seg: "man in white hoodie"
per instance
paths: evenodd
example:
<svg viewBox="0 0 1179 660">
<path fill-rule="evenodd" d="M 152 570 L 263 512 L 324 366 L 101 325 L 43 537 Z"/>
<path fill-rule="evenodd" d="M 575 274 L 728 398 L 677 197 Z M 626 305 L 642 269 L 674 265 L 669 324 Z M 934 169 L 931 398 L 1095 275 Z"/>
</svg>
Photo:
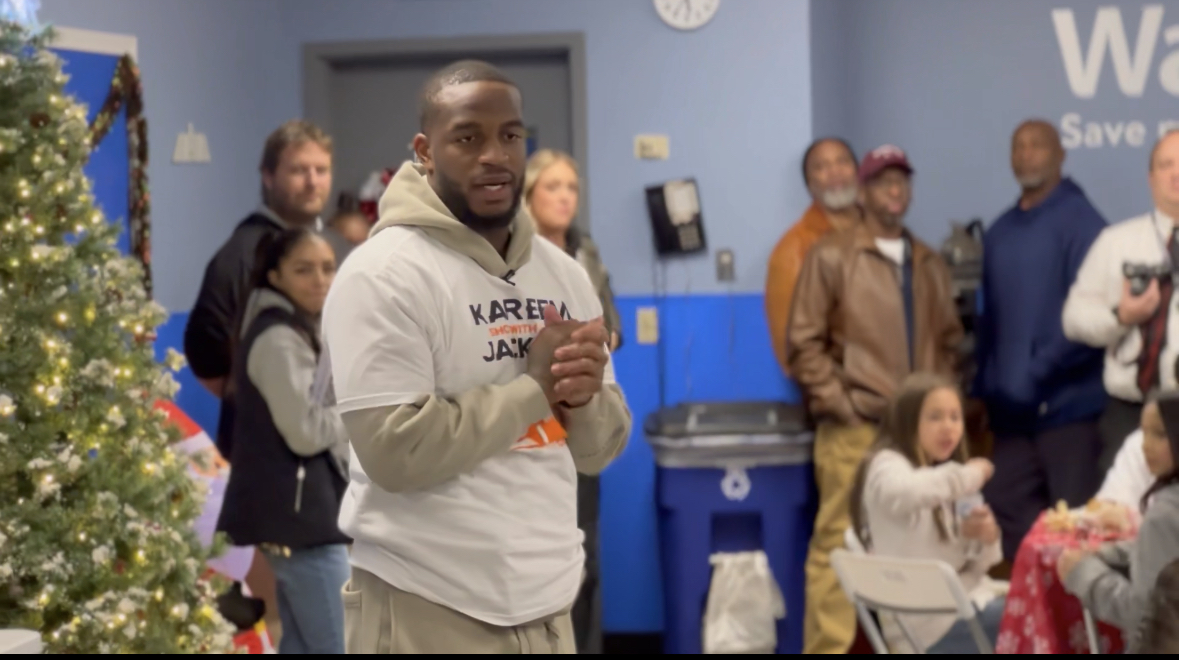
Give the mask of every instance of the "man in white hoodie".
<svg viewBox="0 0 1179 660">
<path fill-rule="evenodd" d="M 485 63 L 464 60 L 437 72 L 423 90 L 421 132 L 413 141 L 418 163 L 400 168 L 380 201 L 380 218 L 368 240 L 351 254 L 338 274 L 324 311 L 324 332 L 335 397 L 352 442 L 351 482 L 340 513 L 341 529 L 354 539 L 351 580 L 344 593 L 348 653 L 575 653 L 569 613 L 582 581 L 584 557 L 577 521 L 576 473 L 599 473 L 624 448 L 632 418 L 613 376 L 598 298 L 583 268 L 558 248 L 536 236 L 519 203 L 525 166 L 525 133 L 519 89 L 499 71 Z"/>
</svg>

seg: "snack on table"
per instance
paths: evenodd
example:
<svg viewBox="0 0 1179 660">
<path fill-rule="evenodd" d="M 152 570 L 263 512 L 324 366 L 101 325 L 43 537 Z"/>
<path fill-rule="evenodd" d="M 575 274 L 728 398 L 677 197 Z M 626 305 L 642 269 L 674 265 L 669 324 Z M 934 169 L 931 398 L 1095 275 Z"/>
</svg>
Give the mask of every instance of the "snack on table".
<svg viewBox="0 0 1179 660">
<path fill-rule="evenodd" d="M 1059 500 L 1054 509 L 1049 509 L 1044 516 L 1044 522 L 1045 526 L 1049 531 L 1056 532 L 1070 532 L 1076 529 L 1077 523 L 1076 518 L 1064 500 Z"/>
</svg>

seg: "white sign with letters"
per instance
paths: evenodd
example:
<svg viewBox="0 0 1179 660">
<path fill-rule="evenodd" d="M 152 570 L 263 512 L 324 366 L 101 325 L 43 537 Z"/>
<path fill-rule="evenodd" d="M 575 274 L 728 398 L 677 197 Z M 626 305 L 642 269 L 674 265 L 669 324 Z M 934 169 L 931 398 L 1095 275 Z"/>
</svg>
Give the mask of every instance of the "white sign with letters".
<svg viewBox="0 0 1179 660">
<path fill-rule="evenodd" d="M 1164 27 L 1166 8 L 1162 3 L 1144 5 L 1136 22 L 1132 14 L 1114 6 L 1106 6 L 1096 9 L 1087 47 L 1082 46 L 1078 24 L 1078 12 L 1065 8 L 1052 9 L 1051 16 L 1068 85 L 1077 99 L 1091 99 L 1096 96 L 1103 72 L 1111 68 L 1119 91 L 1129 99 L 1142 98 L 1149 85 L 1158 84 L 1166 94 L 1179 98 L 1179 23 Z M 1058 124 L 1065 148 L 1142 147 L 1151 145 L 1157 137 L 1179 127 L 1179 110 L 1174 117 L 1158 119 L 1092 118 L 1075 111 L 1065 113 Z M 1179 11 L 1170 18 L 1179 21 Z M 1112 66 L 1105 67 L 1107 58 Z"/>
</svg>

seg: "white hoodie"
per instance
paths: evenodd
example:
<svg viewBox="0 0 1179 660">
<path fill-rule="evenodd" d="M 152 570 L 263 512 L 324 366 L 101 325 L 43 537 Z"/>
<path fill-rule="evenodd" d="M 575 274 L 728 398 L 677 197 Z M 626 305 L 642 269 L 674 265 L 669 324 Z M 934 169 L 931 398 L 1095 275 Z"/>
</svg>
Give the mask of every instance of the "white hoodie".
<svg viewBox="0 0 1179 660">
<path fill-rule="evenodd" d="M 608 364 L 602 390 L 588 405 L 568 412 L 566 429 L 557 422 L 539 384 L 526 374 L 527 347 L 543 327 L 543 305 L 552 304 L 568 318 L 587 320 L 602 315 L 599 299 L 584 270 L 575 260 L 533 233 L 530 220 L 522 212 L 515 218 L 505 259 L 480 236 L 455 219 L 432 190 L 421 167 L 408 164 L 399 169 L 380 202 L 380 222 L 340 269 L 326 303 L 323 326 L 335 397 L 352 441 L 351 482 L 341 509 L 340 528 L 355 540 L 351 563 L 400 589 L 496 626 L 513 626 L 548 617 L 570 607 L 580 587 L 584 558 L 576 517 L 576 472 L 597 473 L 622 450 L 630 431 L 630 414 Z"/>
</svg>

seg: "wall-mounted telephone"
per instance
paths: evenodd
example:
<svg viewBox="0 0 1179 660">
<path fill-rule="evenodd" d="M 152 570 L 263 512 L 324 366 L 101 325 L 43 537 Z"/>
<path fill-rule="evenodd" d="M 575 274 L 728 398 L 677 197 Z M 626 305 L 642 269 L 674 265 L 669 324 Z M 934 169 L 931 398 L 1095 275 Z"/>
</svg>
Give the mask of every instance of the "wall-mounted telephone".
<svg viewBox="0 0 1179 660">
<path fill-rule="evenodd" d="M 697 183 L 694 178 L 687 178 L 645 188 L 648 209 L 653 231 L 656 249 L 659 255 L 682 254 L 704 251 L 706 247 Z"/>
</svg>

